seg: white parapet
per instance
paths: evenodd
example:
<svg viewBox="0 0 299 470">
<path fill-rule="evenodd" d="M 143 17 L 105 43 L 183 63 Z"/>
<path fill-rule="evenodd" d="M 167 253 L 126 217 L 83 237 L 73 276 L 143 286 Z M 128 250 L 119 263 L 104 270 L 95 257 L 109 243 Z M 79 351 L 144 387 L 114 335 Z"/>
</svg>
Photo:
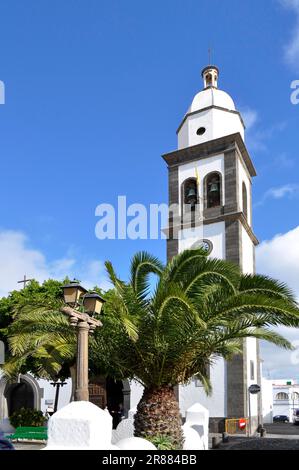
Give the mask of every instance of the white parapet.
<svg viewBox="0 0 299 470">
<path fill-rule="evenodd" d="M 185 423 L 182 427 L 184 435 L 184 443 L 183 450 L 205 450 L 203 440 L 197 431 L 191 426 Z"/>
<path fill-rule="evenodd" d="M 118 425 L 116 429 L 112 431 L 112 444 L 116 444 L 117 442 L 122 440 L 128 438 L 134 437 L 134 422 L 133 418 L 129 419 L 123 419 Z"/>
<path fill-rule="evenodd" d="M 186 410 L 186 421 L 184 427 L 188 427 L 188 426 L 197 432 L 203 444 L 204 449 L 208 451 L 209 433 L 209 411 L 203 406 L 199 403 L 196 403 Z"/>
<path fill-rule="evenodd" d="M 90 402 L 84 401 L 78 401 L 70 403 L 56 412 L 49 420 L 48 425 L 48 440 L 46 450 L 62 449 L 95 450 L 107 450 L 115 447 L 111 445 L 112 432 L 112 418 L 108 410 L 103 410 Z"/>
<path fill-rule="evenodd" d="M 116 445 L 119 449 L 124 450 L 156 450 L 156 447 L 152 443 L 145 439 L 137 437 L 129 437 L 131 438 L 127 438 L 123 439 L 116 443 Z"/>
</svg>

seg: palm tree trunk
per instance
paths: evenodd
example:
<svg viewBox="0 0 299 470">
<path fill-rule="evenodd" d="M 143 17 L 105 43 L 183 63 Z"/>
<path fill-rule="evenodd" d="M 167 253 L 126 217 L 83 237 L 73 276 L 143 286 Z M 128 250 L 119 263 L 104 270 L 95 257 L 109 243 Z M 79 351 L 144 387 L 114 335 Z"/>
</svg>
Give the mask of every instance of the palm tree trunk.
<svg viewBox="0 0 299 470">
<path fill-rule="evenodd" d="M 183 445 L 183 441 L 182 422 L 179 409 L 179 405 L 175 395 L 174 389 L 172 386 L 164 385 L 165 386 L 146 388 L 144 390 L 143 395 L 137 407 L 137 412 L 134 419 L 135 431 L 135 437 L 150 438 L 157 436 L 170 438 L 169 439 L 176 449 L 182 449 Z"/>
</svg>

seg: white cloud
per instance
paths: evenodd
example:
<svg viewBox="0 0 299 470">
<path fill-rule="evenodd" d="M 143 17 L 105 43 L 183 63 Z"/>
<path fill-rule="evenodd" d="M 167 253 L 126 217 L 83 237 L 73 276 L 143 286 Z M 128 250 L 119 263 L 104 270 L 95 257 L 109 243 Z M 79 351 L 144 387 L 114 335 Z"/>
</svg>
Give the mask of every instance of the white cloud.
<svg viewBox="0 0 299 470">
<path fill-rule="evenodd" d="M 268 151 L 267 142 L 271 140 L 274 135 L 281 132 L 286 128 L 287 124 L 285 121 L 277 122 L 266 128 L 260 127 L 260 119 L 259 112 L 252 108 L 239 106 L 238 108 L 245 124 L 246 129 L 246 133 L 245 135 L 248 148 L 252 151 Z M 274 162 L 278 166 L 282 166 L 288 168 L 292 166 L 294 162 L 284 153 L 277 156 L 274 160 L 272 157 L 272 166 Z"/>
<path fill-rule="evenodd" d="M 263 376 L 266 378 L 278 379 L 291 378 L 299 380 L 299 370 L 297 360 L 294 364 L 294 353 L 298 358 L 298 351 L 287 351 L 265 342 L 261 342 L 261 352 Z M 281 327 L 274 330 L 276 330 L 290 341 L 298 344 L 299 336 L 299 331 L 294 328 Z"/>
<path fill-rule="evenodd" d="M 257 129 L 252 125 L 248 132 L 246 136 L 247 144 L 251 151 L 267 151 L 267 143 L 272 140 L 273 135 L 282 132 L 286 128 L 287 124 L 284 120 L 280 122 L 278 122 L 267 128 L 263 128 Z"/>
<path fill-rule="evenodd" d="M 282 153 L 275 157 L 274 160 L 275 165 L 281 168 L 286 168 L 288 169 L 294 167 L 295 163 L 295 161 L 294 159 L 289 157 L 286 153 Z"/>
<path fill-rule="evenodd" d="M 288 195 L 292 196 L 298 193 L 299 187 L 298 185 L 290 184 L 279 187 L 273 188 L 267 191 L 267 193 L 266 193 L 269 197 L 273 197 L 275 199 L 280 199 Z"/>
<path fill-rule="evenodd" d="M 286 282 L 293 289 L 299 300 L 299 226 L 284 234 L 278 234 L 273 239 L 264 241 L 257 247 L 256 254 L 257 272 L 270 275 L 278 279 Z"/>
<path fill-rule="evenodd" d="M 265 274 L 284 282 L 292 289 L 299 300 L 299 226 L 286 233 L 276 235 L 273 239 L 262 242 L 256 250 L 257 273 Z M 298 364 L 294 364 L 293 359 L 294 355 L 289 351 L 285 351 L 268 343 L 262 343 L 261 348 L 261 356 L 264 361 L 263 366 L 264 376 L 267 377 L 269 373 L 271 378 L 284 378 L 286 377 L 299 378 L 299 369 Z M 299 329 L 280 327 L 277 330 L 291 341 L 299 341 Z"/>
<path fill-rule="evenodd" d="M 110 286 L 106 278 L 103 262 L 94 260 L 79 261 L 73 256 L 66 256 L 60 259 L 49 261 L 41 251 L 30 247 L 28 237 L 22 232 L 5 230 L 0 232 L 0 296 L 6 296 L 9 291 L 22 287 L 16 282 L 22 279 L 25 273 L 28 278 L 34 278 L 41 282 L 49 278 L 62 279 L 67 276 L 71 278 L 79 278 L 86 287 L 91 288 L 97 285 L 105 289 Z"/>
<path fill-rule="evenodd" d="M 295 26 L 291 34 L 291 37 L 288 43 L 285 47 L 285 56 L 288 63 L 293 66 L 298 70 L 299 58 L 299 0 L 280 0 L 280 3 L 286 8 L 290 10 L 294 13 Z"/>
<path fill-rule="evenodd" d="M 258 112 L 255 110 L 249 108 L 245 108 L 245 109 L 242 110 L 242 108 L 240 111 L 246 127 L 246 130 L 249 131 L 255 125 L 258 120 Z"/>
<path fill-rule="evenodd" d="M 263 196 L 260 201 L 258 201 L 255 205 L 255 207 L 264 204 L 266 200 L 271 199 L 281 199 L 285 197 L 291 198 L 298 197 L 299 195 L 299 185 L 295 184 L 287 184 L 282 186 L 278 187 L 271 188 L 265 192 Z"/>
</svg>

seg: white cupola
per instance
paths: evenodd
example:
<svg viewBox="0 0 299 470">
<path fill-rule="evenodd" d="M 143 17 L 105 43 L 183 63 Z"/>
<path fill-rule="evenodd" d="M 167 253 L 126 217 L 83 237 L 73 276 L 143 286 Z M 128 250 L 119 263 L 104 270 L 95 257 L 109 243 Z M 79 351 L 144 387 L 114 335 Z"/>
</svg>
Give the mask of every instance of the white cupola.
<svg viewBox="0 0 299 470">
<path fill-rule="evenodd" d="M 240 113 L 237 111 L 233 100 L 228 93 L 218 89 L 218 83 L 219 71 L 216 66 L 210 65 L 203 69 L 202 74 L 204 85 L 203 90 L 196 94 L 177 132 L 178 136 L 178 149 L 185 148 L 232 134 L 240 133 L 244 141 L 244 124 Z"/>
<path fill-rule="evenodd" d="M 218 79 L 219 71 L 217 67 L 215 66 L 206 66 L 202 71 L 202 76 L 204 80 L 204 88 L 213 87 L 217 88 Z"/>
</svg>

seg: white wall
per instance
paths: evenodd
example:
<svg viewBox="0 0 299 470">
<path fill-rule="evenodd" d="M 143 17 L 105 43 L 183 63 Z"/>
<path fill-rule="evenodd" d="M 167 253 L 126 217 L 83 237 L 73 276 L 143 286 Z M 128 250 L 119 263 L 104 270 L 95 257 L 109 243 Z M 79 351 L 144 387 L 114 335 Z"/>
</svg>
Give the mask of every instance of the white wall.
<svg viewBox="0 0 299 470">
<path fill-rule="evenodd" d="M 273 419 L 273 397 L 272 386 L 272 382 L 273 381 L 262 378 L 262 407 L 263 423 L 267 424 L 268 423 L 272 423 Z"/>
<path fill-rule="evenodd" d="M 257 384 L 257 369 L 258 365 L 257 360 L 257 340 L 254 338 L 246 338 L 246 348 L 247 352 L 246 356 L 247 362 L 246 360 L 247 372 L 247 383 L 248 387 L 253 384 Z M 258 394 L 250 394 L 250 398 L 251 416 L 258 416 Z M 255 378 L 251 379 L 251 366 L 250 364 L 253 360 L 254 368 L 254 377 Z M 248 404 L 248 414 L 249 412 L 249 402 Z"/>
<path fill-rule="evenodd" d="M 292 421 L 293 405 L 292 396 L 292 392 L 296 389 L 292 386 L 284 385 L 277 385 L 273 383 L 272 389 L 273 397 L 273 416 L 280 415 L 285 415 L 289 417 L 290 421 Z M 288 398 L 284 400 L 277 399 L 277 393 L 283 393 L 287 394 Z M 295 404 L 294 405 L 296 408 Z"/>
<path fill-rule="evenodd" d="M 242 226 L 241 230 L 242 250 L 242 269 L 243 273 L 252 274 L 254 273 L 254 246 L 252 241 L 248 234 L 243 226 Z"/>
<path fill-rule="evenodd" d="M 143 388 L 141 384 L 140 384 L 134 380 L 133 380 L 131 381 L 130 382 L 131 393 L 130 400 L 130 409 L 132 410 L 136 408 L 142 396 L 144 388 Z"/>
<path fill-rule="evenodd" d="M 48 403 L 50 402 L 54 405 L 56 389 L 52 386 L 50 382 L 43 379 L 39 379 L 38 382 L 39 386 L 44 390 L 42 401 L 41 399 L 41 410 L 45 413 L 48 406 L 52 406 Z M 65 406 L 70 402 L 71 396 L 72 387 L 72 383 L 71 379 L 66 380 L 67 384 L 60 388 L 59 394 L 58 409 L 59 409 Z"/>
<path fill-rule="evenodd" d="M 252 384 L 257 383 L 257 370 L 258 366 L 257 357 L 257 342 L 255 338 L 246 338 L 247 360 L 247 369 L 248 387 Z M 253 254 L 254 246 L 251 240 L 244 227 L 242 226 L 241 230 L 242 250 L 242 269 L 243 273 L 253 274 L 254 270 L 254 259 Z M 257 416 L 258 412 L 258 395 L 251 394 L 250 397 L 251 412 L 252 416 Z M 251 360 L 254 364 L 254 377 L 255 378 L 251 379 Z"/>
<path fill-rule="evenodd" d="M 292 422 L 293 414 L 293 409 L 299 409 L 299 398 L 293 398 L 294 393 L 299 393 L 299 384 L 296 384 L 294 380 L 290 379 L 267 379 L 263 378 L 262 381 L 263 416 L 265 423 L 270 423 L 273 421 L 273 417 L 277 415 L 285 415 L 289 417 L 290 422 Z M 287 394 L 287 399 L 277 399 L 277 396 L 279 393 L 283 393 Z M 285 385 L 290 381 L 293 385 Z"/>
<path fill-rule="evenodd" d="M 222 417 L 226 416 L 226 403 L 227 399 L 226 392 L 226 364 L 223 358 L 219 358 L 215 364 L 211 367 L 210 376 L 213 389 L 211 396 L 207 396 L 200 382 L 194 378 L 186 385 L 180 385 L 179 389 L 180 409 L 183 417 L 187 409 L 195 403 L 198 402 L 208 409 L 211 417 Z"/>
<path fill-rule="evenodd" d="M 238 174 L 239 196 L 239 210 L 242 211 L 243 209 L 243 205 L 242 188 L 243 182 L 245 183 L 247 191 L 247 205 L 248 217 L 247 221 L 250 226 L 252 225 L 252 217 L 251 196 L 251 185 L 250 178 L 240 158 L 238 158 Z"/>
<path fill-rule="evenodd" d="M 244 140 L 244 128 L 238 114 L 214 108 L 208 110 L 199 112 L 188 116 L 178 134 L 178 149 L 186 148 L 225 136 L 239 132 Z M 199 127 L 203 127 L 207 130 L 203 135 L 199 136 L 196 133 Z"/>
<path fill-rule="evenodd" d="M 191 228 L 186 229 L 179 231 L 179 238 L 178 242 L 179 246 L 179 252 L 183 251 L 190 248 L 197 240 L 207 239 L 211 241 L 213 245 L 213 249 L 210 256 L 221 259 L 225 259 L 225 222 L 219 222 L 214 224 L 202 225 L 193 229 Z"/>
</svg>

